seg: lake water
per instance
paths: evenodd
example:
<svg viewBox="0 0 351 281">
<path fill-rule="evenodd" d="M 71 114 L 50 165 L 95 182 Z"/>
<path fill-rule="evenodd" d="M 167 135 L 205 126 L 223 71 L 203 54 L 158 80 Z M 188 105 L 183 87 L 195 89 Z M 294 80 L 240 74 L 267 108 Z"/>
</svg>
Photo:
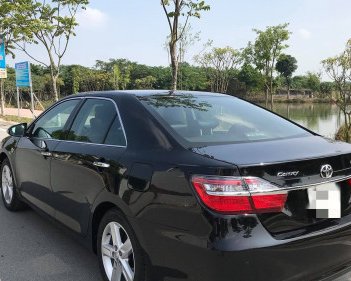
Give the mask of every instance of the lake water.
<svg viewBox="0 0 351 281">
<path fill-rule="evenodd" d="M 330 138 L 334 138 L 334 136 L 339 127 L 343 122 L 343 118 L 340 111 L 336 105 L 324 103 L 308 104 L 295 104 L 275 103 L 273 109 L 273 111 L 296 122 L 309 129 L 315 132 Z"/>
</svg>

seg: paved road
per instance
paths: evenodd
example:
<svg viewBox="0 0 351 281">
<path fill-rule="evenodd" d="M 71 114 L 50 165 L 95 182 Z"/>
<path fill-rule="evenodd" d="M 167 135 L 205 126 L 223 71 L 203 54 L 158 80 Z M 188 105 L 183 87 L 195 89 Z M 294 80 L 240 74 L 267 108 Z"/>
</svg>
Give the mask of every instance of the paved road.
<svg viewBox="0 0 351 281">
<path fill-rule="evenodd" d="M 17 213 L 9 213 L 5 208 L 1 201 L 0 206 L 0 277 L 1 281 L 98 281 L 102 280 L 99 271 L 96 256 L 75 241 L 60 228 L 38 215 L 32 209 Z"/>
<path fill-rule="evenodd" d="M 14 213 L 7 212 L 1 200 L 0 205 L 0 281 L 101 281 L 96 256 L 83 247 L 58 227 L 49 221 L 43 218 L 33 211 L 29 209 L 22 212 Z M 0 120 L 0 139 L 6 136 L 6 129 L 10 124 Z M 340 278 L 334 281 L 351 281 L 351 274 Z"/>
</svg>

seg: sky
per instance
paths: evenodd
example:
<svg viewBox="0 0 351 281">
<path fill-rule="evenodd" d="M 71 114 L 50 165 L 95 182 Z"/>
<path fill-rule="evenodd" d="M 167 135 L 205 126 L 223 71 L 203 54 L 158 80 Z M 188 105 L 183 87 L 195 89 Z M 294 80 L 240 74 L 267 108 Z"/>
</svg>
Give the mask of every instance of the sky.
<svg viewBox="0 0 351 281">
<path fill-rule="evenodd" d="M 186 55 L 186 61 L 193 62 L 193 57 L 203 49 L 203 44 L 209 40 L 213 40 L 213 47 L 219 47 L 230 46 L 236 49 L 245 48 L 248 42 L 256 39 L 252 28 L 263 29 L 267 26 L 277 25 L 285 22 L 290 23 L 289 28 L 292 34 L 288 43 L 290 47 L 285 52 L 297 58 L 299 67 L 296 74 L 304 74 L 308 71 L 321 72 L 322 68 L 320 62 L 325 58 L 336 55 L 342 51 L 347 41 L 351 36 L 351 0 L 345 0 L 230 0 L 206 0 L 211 6 L 211 11 L 203 12 L 201 19 L 191 19 L 192 33 L 200 32 L 201 41 L 192 46 Z M 169 59 L 164 46 L 169 31 L 165 16 L 160 4 L 160 0 L 91 0 L 89 6 L 78 14 L 79 26 L 76 31 L 77 36 L 72 39 L 63 61 L 64 64 L 79 64 L 90 67 L 94 65 L 96 60 L 107 60 L 111 58 L 124 58 L 144 64 L 156 66 L 169 64 Z M 43 50 L 37 46 L 28 48 L 33 55 L 41 60 L 47 61 L 47 56 Z M 8 62 L 12 67 L 15 62 L 29 59 L 23 53 L 17 52 L 15 61 L 9 58 Z"/>
</svg>

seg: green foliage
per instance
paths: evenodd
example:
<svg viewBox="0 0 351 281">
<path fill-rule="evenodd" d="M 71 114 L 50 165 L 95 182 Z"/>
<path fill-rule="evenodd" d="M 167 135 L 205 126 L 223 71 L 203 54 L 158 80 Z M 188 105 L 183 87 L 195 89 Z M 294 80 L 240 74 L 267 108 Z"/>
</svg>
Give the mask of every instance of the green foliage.
<svg viewBox="0 0 351 281">
<path fill-rule="evenodd" d="M 200 18 L 201 16 L 201 11 L 206 11 L 210 10 L 210 6 L 205 3 L 205 1 L 201 0 L 194 0 L 192 1 L 188 0 L 184 0 L 180 1 L 178 0 L 173 2 L 168 0 L 161 0 L 161 4 L 165 7 L 170 6 L 172 2 L 175 5 L 175 9 L 169 12 L 167 12 L 167 16 L 170 18 L 179 17 L 179 16 L 184 17 L 193 17 Z"/>
<path fill-rule="evenodd" d="M 306 88 L 312 90 L 314 92 L 319 92 L 320 88 L 321 79 L 320 78 L 320 74 L 311 72 L 307 72 Z"/>
<path fill-rule="evenodd" d="M 326 96 L 330 96 L 333 92 L 335 88 L 335 86 L 333 82 L 321 82 L 320 85 L 320 92 Z"/>
<path fill-rule="evenodd" d="M 292 87 L 293 89 L 302 90 L 307 89 L 307 78 L 306 76 L 298 75 L 299 76 L 294 76 L 292 79 Z"/>
<path fill-rule="evenodd" d="M 287 81 L 288 82 L 291 78 L 293 74 L 297 69 L 297 60 L 293 56 L 284 54 L 281 54 L 276 64 L 276 69 Z"/>
<path fill-rule="evenodd" d="M 195 110 L 205 111 L 212 107 L 212 105 L 207 102 L 197 100 L 191 95 L 164 95 L 156 98 L 151 96 L 152 97 L 142 97 L 141 99 L 143 100 L 154 107 L 169 107 L 184 106 L 190 108 L 197 109 Z"/>
<path fill-rule="evenodd" d="M 72 35 L 74 35 L 74 28 L 78 25 L 75 19 L 75 15 L 79 9 L 86 6 L 89 2 L 88 0 L 55 0 L 48 2 L 44 0 L 40 1 L 32 0 L 18 0 L 16 1 L 0 0 L 0 6 L 5 8 L 0 15 L 2 18 L 2 23 L 4 30 L 10 31 L 14 34 L 14 38 L 17 46 L 17 42 L 36 43 L 34 44 L 42 43 L 46 46 L 50 47 L 48 43 L 55 39 L 67 39 Z M 64 47 L 66 45 L 62 42 Z"/>
<path fill-rule="evenodd" d="M 285 84 L 287 87 L 287 97 L 289 100 L 290 96 L 290 90 L 292 77 L 293 73 L 297 70 L 297 62 L 296 58 L 292 57 L 291 55 L 281 54 L 279 57 L 275 67 L 276 69 L 284 79 L 284 83 L 279 83 L 281 84 Z M 275 79 L 277 83 L 277 81 L 281 82 L 279 80 Z"/>
<path fill-rule="evenodd" d="M 136 79 L 135 81 L 136 89 L 152 89 L 154 84 L 156 83 L 156 78 L 150 75 L 140 79 Z"/>
<path fill-rule="evenodd" d="M 321 79 L 320 78 L 320 74 L 309 72 L 306 75 L 302 76 L 296 76 L 292 78 L 292 87 L 293 89 L 302 90 L 310 90 L 313 92 L 319 92 L 320 90 Z"/>
<path fill-rule="evenodd" d="M 33 60 L 49 68 L 52 85 L 52 91 L 56 100 L 58 99 L 58 93 L 57 88 L 59 84 L 58 78 L 60 74 L 61 61 L 66 52 L 71 37 L 75 35 L 74 30 L 78 24 L 76 21 L 76 15 L 79 9 L 83 8 L 90 2 L 87 0 L 55 0 L 49 1 L 41 0 L 18 0 L 14 1 L 0 0 L 0 26 L 6 34 L 10 34 L 12 38 L 7 38 L 7 48 L 9 52 L 15 48 L 21 50 Z M 41 45 L 47 53 L 47 63 L 42 60 L 35 57 L 26 47 L 32 44 Z"/>
<path fill-rule="evenodd" d="M 45 100 L 49 99 L 52 100 L 52 87 L 50 75 L 48 74 L 49 72 L 47 69 L 43 68 L 39 65 L 31 64 L 33 90 L 37 97 L 41 100 Z M 9 66 L 7 69 L 8 74 L 8 78 L 4 80 L 4 90 L 8 103 L 14 103 L 16 99 L 16 91 L 15 70 Z M 22 97 L 25 101 L 30 101 L 29 88 L 21 89 Z M 64 80 L 60 78 L 57 82 L 60 88 L 64 88 Z"/>
<path fill-rule="evenodd" d="M 334 57 L 328 58 L 322 61 L 323 67 L 325 71 L 333 81 L 335 86 L 335 95 L 334 99 L 337 105 L 343 113 L 344 117 L 345 124 L 344 125 L 345 141 L 349 142 L 351 139 L 351 110 L 349 105 L 350 101 L 351 83 L 351 39 L 348 41 L 344 50 L 342 53 Z"/>
<path fill-rule="evenodd" d="M 171 89 L 172 81 L 170 67 L 155 66 L 149 66 L 141 64 L 124 59 L 111 59 L 107 61 L 97 61 L 96 66 L 92 68 L 85 67 L 78 65 L 61 66 L 61 74 L 58 80 L 59 90 L 61 97 L 80 92 L 108 90 L 116 90 L 116 76 L 123 81 L 128 81 L 119 83 L 119 89 L 122 89 L 121 85 L 125 82 L 125 89 Z M 244 64 L 240 69 L 236 68 L 229 69 L 227 73 L 228 83 L 228 94 L 243 95 L 246 93 L 258 94 L 262 89 L 264 84 L 264 77 L 256 68 L 248 64 Z M 213 80 L 209 74 L 216 74 L 219 69 L 213 68 L 209 65 L 206 67 L 191 65 L 185 62 L 180 64 L 179 87 L 182 90 L 209 91 L 213 85 Z M 52 87 L 49 68 L 39 65 L 31 64 L 31 68 L 34 91 L 41 101 L 52 100 Z M 297 76 L 293 77 L 292 82 L 293 88 L 303 90 L 312 88 L 316 89 L 316 82 L 313 82 L 320 77 L 311 73 L 305 76 Z M 15 82 L 15 70 L 9 66 L 8 71 L 8 79 L 5 80 L 5 91 L 7 101 L 15 102 L 16 89 Z M 279 75 L 272 84 L 276 87 L 281 87 L 284 83 L 283 79 Z M 27 90 L 22 90 L 24 99 L 29 100 L 29 94 Z M 120 73 L 115 73 L 117 68 Z M 127 74 L 127 79 L 122 77 Z M 320 89 L 324 83 L 322 83 Z"/>
<path fill-rule="evenodd" d="M 111 59 L 108 61 L 98 61 L 95 68 L 91 68 L 75 65 L 62 66 L 60 78 L 57 81 L 59 91 L 61 96 L 65 96 L 81 92 L 93 91 L 116 90 L 116 68 L 120 73 L 118 74 L 119 80 L 119 89 L 122 89 L 123 82 L 125 89 L 145 88 L 152 89 L 169 89 L 171 84 L 171 71 L 169 67 L 152 67 L 140 64 L 124 59 Z M 40 100 L 52 100 L 52 87 L 49 68 L 39 65 L 31 64 L 31 68 L 34 91 Z M 194 89 L 203 89 L 203 84 L 206 84 L 206 79 L 198 76 L 199 68 L 188 66 L 184 71 L 184 86 Z M 7 101 L 15 102 L 16 89 L 15 82 L 15 73 L 13 68 L 8 67 L 8 79 L 5 80 L 5 90 Z M 27 99 L 27 90 L 22 90 L 24 99 Z"/>
<path fill-rule="evenodd" d="M 114 74 L 113 75 L 114 90 L 115 89 L 126 89 L 129 87 L 131 80 L 131 72 L 135 64 L 125 59 L 111 59 L 107 62 L 105 62 L 98 60 L 96 63 L 95 67 L 100 70 Z"/>
<path fill-rule="evenodd" d="M 244 64 L 240 71 L 239 72 L 237 77 L 239 81 L 245 83 L 246 89 L 250 92 L 255 91 L 253 92 L 260 91 L 264 86 L 264 78 L 262 74 L 250 64 Z"/>
<path fill-rule="evenodd" d="M 175 90 L 177 89 L 178 81 L 178 66 L 179 62 L 178 47 L 177 48 L 178 41 L 182 39 L 187 30 L 189 24 L 189 20 L 194 17 L 196 18 L 200 18 L 201 12 L 210 10 L 210 6 L 206 4 L 204 0 L 161 0 L 161 5 L 165 14 L 169 28 L 168 44 L 169 48 L 168 48 L 171 60 L 172 76 L 172 89 Z"/>
<path fill-rule="evenodd" d="M 205 69 L 210 82 L 211 87 L 211 91 L 218 92 L 226 93 L 229 85 L 230 76 L 237 72 L 238 68 L 242 61 L 242 57 L 240 51 L 227 46 L 223 48 L 213 48 L 211 51 L 195 57 L 196 62 L 202 66 Z"/>
<path fill-rule="evenodd" d="M 72 66 L 70 72 L 72 78 L 71 85 L 72 89 L 72 93 L 82 92 L 95 91 L 111 90 L 114 86 L 113 79 L 113 75 L 110 73 L 104 71 L 100 71 L 80 66 Z"/>
<path fill-rule="evenodd" d="M 182 89 L 198 91 L 203 91 L 208 90 L 210 85 L 209 84 L 207 77 L 206 71 L 204 68 L 193 66 L 185 62 L 180 65 L 179 82 L 179 87 L 182 91 Z"/>
<path fill-rule="evenodd" d="M 274 68 L 276 59 L 280 56 L 281 52 L 289 46 L 285 42 L 289 39 L 290 33 L 287 28 L 289 24 L 285 23 L 280 25 L 267 27 L 266 30 L 262 30 L 254 29 L 254 32 L 258 35 L 254 43 L 249 43 L 248 49 L 246 52 L 248 53 L 252 63 L 260 70 L 264 71 L 264 73 L 268 73 Z"/>
<path fill-rule="evenodd" d="M 169 89 L 171 84 L 171 71 L 169 67 L 152 67 L 140 64 L 124 59 L 111 59 L 106 62 L 98 60 L 95 66 L 96 69 L 110 73 L 113 77 L 114 89 L 131 89 L 139 87 L 135 82 L 136 80 L 145 79 L 145 77 L 150 76 L 155 77 L 156 81 L 153 83 L 152 87 L 156 89 Z"/>
<path fill-rule="evenodd" d="M 266 104 L 268 101 L 268 93 L 273 94 L 273 78 L 275 67 L 276 62 L 282 51 L 289 46 L 285 43 L 289 38 L 291 34 L 287 28 L 289 24 L 285 23 L 280 25 L 274 26 L 269 26 L 264 30 L 253 29 L 257 36 L 254 43 L 249 42 L 248 47 L 244 51 L 244 57 L 247 63 L 251 63 L 261 72 L 265 79 L 266 99 Z"/>
</svg>

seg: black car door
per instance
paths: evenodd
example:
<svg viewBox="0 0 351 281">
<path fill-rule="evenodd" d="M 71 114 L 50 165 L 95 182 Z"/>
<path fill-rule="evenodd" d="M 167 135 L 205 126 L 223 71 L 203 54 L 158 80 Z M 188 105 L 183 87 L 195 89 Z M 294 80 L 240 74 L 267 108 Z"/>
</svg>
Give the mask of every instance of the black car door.
<svg viewBox="0 0 351 281">
<path fill-rule="evenodd" d="M 90 215 L 90 208 L 96 197 L 104 188 L 113 189 L 117 186 L 119 181 L 121 168 L 118 162 L 126 147 L 126 140 L 120 117 L 115 102 L 109 99 L 99 98 L 87 98 L 75 118 L 67 137 L 67 141 L 60 142 L 55 148 L 53 155 L 51 166 L 51 182 L 56 202 L 56 211 L 55 216 L 57 220 L 76 232 L 83 234 L 87 233 Z"/>
<path fill-rule="evenodd" d="M 62 138 L 71 115 L 81 100 L 82 99 L 72 99 L 61 102 L 50 109 L 31 125 L 25 137 L 20 138 L 16 149 L 15 162 L 17 182 L 21 193 L 24 198 L 49 215 L 54 216 L 54 210 L 52 193 L 50 179 L 50 165 L 52 152 Z"/>
</svg>

